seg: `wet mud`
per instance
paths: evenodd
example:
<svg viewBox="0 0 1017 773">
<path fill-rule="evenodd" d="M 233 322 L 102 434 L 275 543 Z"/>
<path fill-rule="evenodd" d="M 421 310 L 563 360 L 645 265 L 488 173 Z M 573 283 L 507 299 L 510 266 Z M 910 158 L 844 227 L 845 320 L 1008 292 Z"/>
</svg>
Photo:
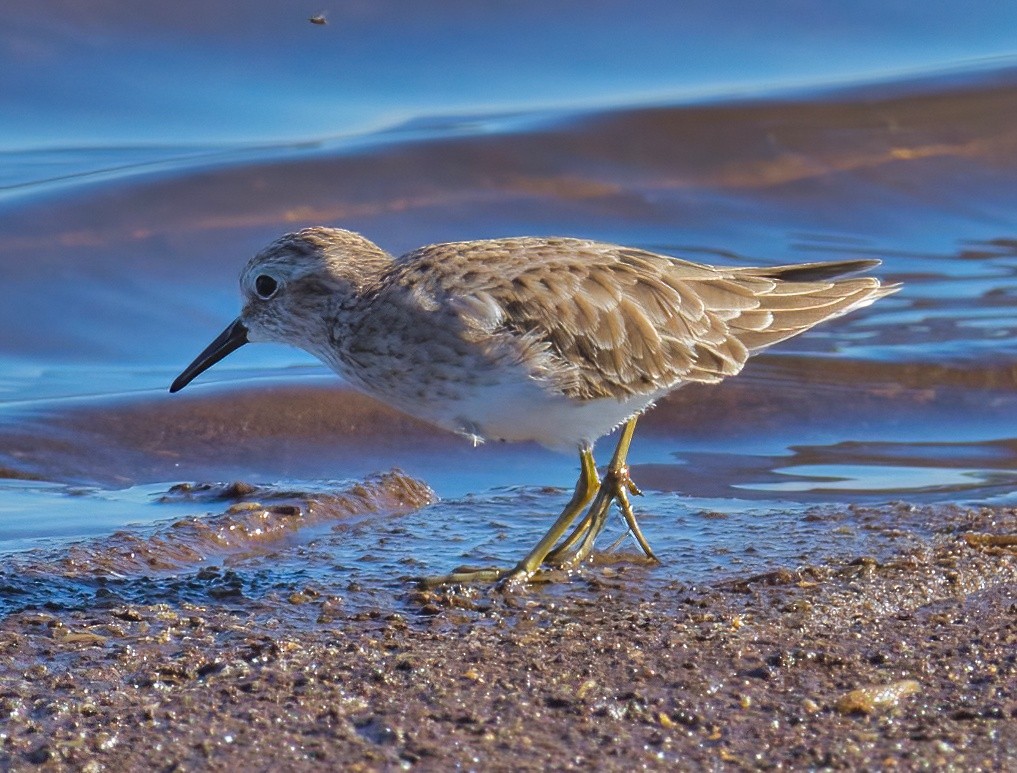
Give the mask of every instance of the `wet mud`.
<svg viewBox="0 0 1017 773">
<path fill-rule="evenodd" d="M 673 582 L 651 589 L 643 568 L 620 561 L 587 566 L 567 584 L 511 590 L 418 591 L 411 582 L 390 582 L 388 597 L 352 604 L 335 586 L 297 587 L 258 599 L 140 604 L 110 598 L 74 609 L 26 609 L 0 622 L 0 754 L 9 769 L 238 769 L 309 769 L 322 764 L 349 770 L 399 769 L 417 765 L 432 769 L 649 769 L 755 767 L 1008 769 L 1017 763 L 1017 515 L 1015 509 L 907 508 L 865 510 L 860 521 L 894 548 L 878 557 L 862 555 L 695 586 Z"/>
</svg>

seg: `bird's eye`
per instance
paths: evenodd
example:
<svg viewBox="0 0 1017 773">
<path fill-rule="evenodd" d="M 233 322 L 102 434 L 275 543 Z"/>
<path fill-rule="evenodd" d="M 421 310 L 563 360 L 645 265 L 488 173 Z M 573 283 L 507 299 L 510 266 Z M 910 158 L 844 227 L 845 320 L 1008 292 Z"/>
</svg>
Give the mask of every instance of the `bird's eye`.
<svg viewBox="0 0 1017 773">
<path fill-rule="evenodd" d="M 278 288 L 278 283 L 276 279 L 268 275 L 263 274 L 258 276 L 255 281 L 255 290 L 259 297 L 266 300 L 272 297 L 276 292 Z"/>
</svg>

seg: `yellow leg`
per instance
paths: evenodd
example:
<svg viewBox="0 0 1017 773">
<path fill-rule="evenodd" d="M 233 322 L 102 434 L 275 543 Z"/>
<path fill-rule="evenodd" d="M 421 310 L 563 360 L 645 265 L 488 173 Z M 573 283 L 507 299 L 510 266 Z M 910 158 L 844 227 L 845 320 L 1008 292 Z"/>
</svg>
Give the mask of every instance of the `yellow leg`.
<svg viewBox="0 0 1017 773">
<path fill-rule="evenodd" d="M 585 535 L 589 531 L 591 520 L 590 511 L 587 512 L 568 537 L 547 554 L 544 561 L 551 565 L 561 565 L 565 557 L 569 556 L 575 546 Z M 588 459 L 592 469 L 587 474 L 589 479 L 594 482 L 594 486 L 590 489 L 588 500 L 583 504 L 584 508 L 599 490 L 600 482 L 591 452 L 583 460 Z"/>
<path fill-rule="evenodd" d="M 587 559 L 592 552 L 596 540 L 606 523 L 612 502 L 617 501 L 629 530 L 647 557 L 652 560 L 657 560 L 637 523 L 629 499 L 629 494 L 642 494 L 630 479 L 626 460 L 636 425 L 635 417 L 626 422 L 603 481 L 599 481 L 591 449 L 581 449 L 580 454 L 581 471 L 573 496 L 549 530 L 533 549 L 513 569 L 464 569 L 445 576 L 428 578 L 421 581 L 424 588 L 443 585 L 494 582 L 526 582 L 535 579 L 544 565 L 562 568 L 578 565 Z M 593 500 L 579 524 L 560 544 L 556 545 L 582 510 Z"/>
<path fill-rule="evenodd" d="M 596 540 L 606 523 L 612 501 L 617 501 L 629 530 L 643 551 L 649 559 L 656 561 L 656 557 L 642 533 L 635 518 L 628 495 L 641 493 L 631 480 L 626 461 L 627 455 L 638 419 L 634 417 L 625 425 L 604 479 L 593 503 L 576 529 L 548 559 L 562 566 L 576 565 L 586 560 L 592 552 Z"/>
<path fill-rule="evenodd" d="M 564 540 L 549 553 L 545 559 L 547 563 L 554 565 L 559 565 L 564 563 L 568 563 L 568 558 L 573 551 L 577 543 L 586 536 L 589 531 L 592 520 L 589 510 L 575 527 L 569 536 Z"/>
<path fill-rule="evenodd" d="M 648 559 L 659 562 L 642 533 L 634 514 L 626 491 L 624 487 L 618 491 L 617 499 L 628 529 Z M 641 494 L 629 477 L 626 482 L 626 488 L 637 496 Z"/>
<path fill-rule="evenodd" d="M 421 583 L 425 588 L 449 584 L 495 582 L 505 578 L 524 581 L 529 579 L 537 572 L 552 548 L 598 491 L 599 481 L 591 449 L 580 449 L 580 475 L 575 488 L 574 494 L 552 526 L 530 553 L 511 570 L 496 568 L 460 571 L 444 576 L 424 578 Z"/>
<path fill-rule="evenodd" d="M 558 541 L 567 530 L 577 516 L 590 501 L 599 489 L 599 479 L 591 450 L 585 448 L 580 451 L 581 472 L 574 495 L 562 513 L 551 528 L 525 558 L 519 562 L 509 575 L 510 580 L 528 580 L 537 572 Z"/>
</svg>

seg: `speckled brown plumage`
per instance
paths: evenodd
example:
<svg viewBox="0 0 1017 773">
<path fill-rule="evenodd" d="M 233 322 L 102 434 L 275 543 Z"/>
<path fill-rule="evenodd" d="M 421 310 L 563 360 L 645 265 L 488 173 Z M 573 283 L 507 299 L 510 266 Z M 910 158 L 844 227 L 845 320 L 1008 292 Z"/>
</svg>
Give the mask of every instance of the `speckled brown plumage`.
<svg viewBox="0 0 1017 773">
<path fill-rule="evenodd" d="M 628 247 L 567 238 L 514 238 L 430 245 L 396 259 L 356 233 L 338 229 L 310 228 L 282 237 L 253 258 L 242 273 L 244 340 L 288 342 L 315 354 L 355 386 L 413 415 L 473 438 L 532 439 L 555 448 L 592 446 L 595 440 L 670 391 L 690 382 L 715 382 L 739 372 L 750 354 L 896 291 L 871 277 L 840 278 L 876 265 L 876 261 L 851 261 L 766 268 L 711 267 Z M 211 363 L 205 352 L 173 386 L 178 389 Z"/>
<path fill-rule="evenodd" d="M 760 269 L 723 268 L 700 265 L 635 249 L 572 239 L 515 238 L 427 246 L 402 257 L 383 276 L 381 283 L 407 292 L 426 293 L 434 304 L 456 304 L 460 317 L 478 335 L 512 339 L 535 360 L 544 355 L 554 363 L 547 366 L 550 376 L 565 395 L 579 400 L 649 394 L 682 382 L 716 382 L 739 371 L 751 353 L 793 336 L 826 319 L 893 291 L 872 278 L 832 279 L 837 273 L 849 273 L 876 265 L 873 260 Z M 393 293 L 383 293 L 383 302 L 390 302 Z"/>
</svg>

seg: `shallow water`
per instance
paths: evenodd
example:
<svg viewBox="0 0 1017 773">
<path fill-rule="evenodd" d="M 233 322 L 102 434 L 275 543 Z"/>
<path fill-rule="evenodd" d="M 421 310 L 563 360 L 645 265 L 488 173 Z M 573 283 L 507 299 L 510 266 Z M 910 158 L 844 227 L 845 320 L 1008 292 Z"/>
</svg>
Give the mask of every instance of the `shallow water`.
<svg viewBox="0 0 1017 773">
<path fill-rule="evenodd" d="M 133 598 L 212 593 L 227 572 L 240 597 L 309 583 L 393 587 L 402 576 L 447 570 L 459 563 L 509 562 L 530 547 L 568 496 L 577 462 L 531 445 L 471 447 L 353 394 L 305 354 L 277 346 L 245 347 L 177 396 L 165 393 L 171 380 L 237 312 L 236 274 L 250 254 L 283 231 L 318 222 L 353 227 L 395 253 L 431 241 L 525 234 L 589 236 L 710 262 L 744 265 L 877 256 L 880 277 L 906 283 L 902 293 L 756 357 L 740 377 L 718 387 L 682 389 L 645 418 L 631 455 L 635 478 L 647 493 L 636 509 L 665 566 L 636 572 L 646 582 L 696 582 L 867 549 L 866 535 L 844 504 L 1012 503 L 1017 466 L 1017 153 L 1017 57 L 1003 30 L 1013 30 L 1012 11 L 925 9 L 920 19 L 881 2 L 806 19 L 788 3 L 730 24 L 723 5 L 661 5 L 637 23 L 605 3 L 572 18 L 561 11 L 530 9 L 543 24 L 521 27 L 492 8 L 450 5 L 430 20 L 391 4 L 352 4 L 322 29 L 272 3 L 250 4 L 241 15 L 207 15 L 184 4 L 123 14 L 118 5 L 52 3 L 0 11 L 0 87 L 18 107 L 0 140 L 0 260 L 8 284 L 0 315 L 0 550 L 7 556 L 0 605 L 81 604 L 113 583 Z M 66 574 L 69 552 L 119 550 L 118 530 L 146 541 L 183 517 L 223 513 L 226 504 L 164 499 L 176 483 L 246 481 L 311 497 L 397 466 L 436 491 L 441 500 L 409 514 L 341 515 L 298 528 L 271 549 L 226 554 L 212 544 L 192 544 L 197 558 L 149 571 L 114 564 L 86 580 Z M 602 62 L 576 56 L 622 36 L 620 49 Z M 477 64 L 445 79 L 449 59 Z M 509 41 L 542 53 L 520 61 Z M 780 47 L 766 30 L 783 24 Z"/>
</svg>

